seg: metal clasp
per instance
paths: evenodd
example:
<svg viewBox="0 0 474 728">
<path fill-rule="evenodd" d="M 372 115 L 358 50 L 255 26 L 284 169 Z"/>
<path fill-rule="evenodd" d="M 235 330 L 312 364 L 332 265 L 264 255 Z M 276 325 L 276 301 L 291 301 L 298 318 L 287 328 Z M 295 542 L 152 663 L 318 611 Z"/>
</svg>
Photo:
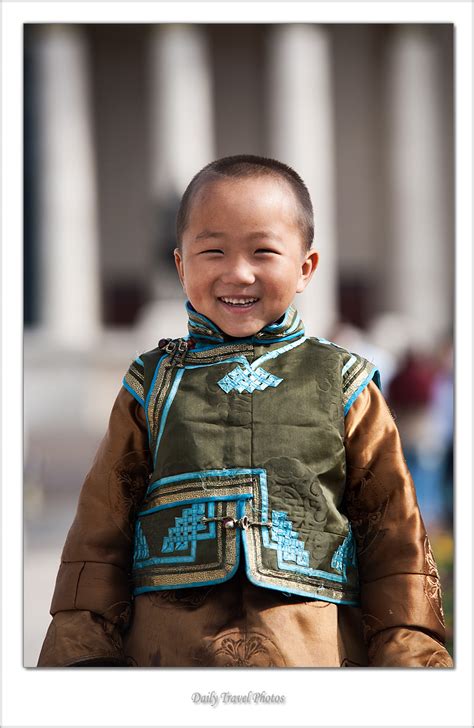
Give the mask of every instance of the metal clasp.
<svg viewBox="0 0 474 728">
<path fill-rule="evenodd" d="M 271 522 L 264 522 L 250 521 L 248 517 L 244 516 L 238 519 L 227 516 L 219 517 L 207 517 L 203 516 L 200 520 L 204 523 L 213 522 L 221 522 L 223 527 L 226 529 L 235 529 L 240 528 L 246 531 L 249 527 L 258 526 L 265 526 L 271 528 Z"/>
<path fill-rule="evenodd" d="M 159 348 L 170 355 L 170 359 L 166 362 L 166 366 L 171 367 L 175 366 L 179 368 L 184 367 L 184 360 L 189 349 L 194 347 L 194 343 L 184 339 L 180 338 L 175 340 L 171 339 L 162 339 L 159 343 Z"/>
</svg>

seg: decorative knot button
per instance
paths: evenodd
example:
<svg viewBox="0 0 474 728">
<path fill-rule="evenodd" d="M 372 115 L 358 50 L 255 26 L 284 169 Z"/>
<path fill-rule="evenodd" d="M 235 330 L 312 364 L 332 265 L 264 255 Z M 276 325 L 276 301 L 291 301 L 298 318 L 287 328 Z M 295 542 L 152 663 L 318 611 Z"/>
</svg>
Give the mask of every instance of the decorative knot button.
<svg viewBox="0 0 474 728">
<path fill-rule="evenodd" d="M 249 527 L 250 523 L 247 516 L 243 516 L 242 518 L 236 519 L 229 517 L 223 517 L 222 522 L 224 528 L 229 529 L 241 528 L 245 530 Z"/>
<path fill-rule="evenodd" d="M 268 372 L 261 367 L 254 369 L 248 364 L 244 367 L 238 366 L 227 374 L 217 382 L 218 386 L 226 393 L 236 390 L 240 394 L 244 392 L 252 393 L 256 390 L 263 391 L 269 387 L 276 387 L 284 380 Z"/>
</svg>

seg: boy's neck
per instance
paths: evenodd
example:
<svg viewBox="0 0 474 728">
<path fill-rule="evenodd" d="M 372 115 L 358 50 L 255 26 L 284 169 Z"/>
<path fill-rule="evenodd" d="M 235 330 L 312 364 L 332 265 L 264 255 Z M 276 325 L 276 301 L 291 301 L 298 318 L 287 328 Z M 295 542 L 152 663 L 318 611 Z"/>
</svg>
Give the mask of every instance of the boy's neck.
<svg viewBox="0 0 474 728">
<path fill-rule="evenodd" d="M 222 331 L 223 336 L 225 341 L 232 342 L 237 342 L 243 340 L 251 339 L 255 336 L 257 336 L 260 332 L 265 330 L 267 326 L 272 325 L 277 325 L 282 323 L 284 319 L 286 312 L 284 312 L 279 318 L 274 321 L 268 322 L 265 326 L 253 333 L 245 337 L 235 337 L 227 334 L 226 332 Z"/>
<path fill-rule="evenodd" d="M 304 335 L 304 326 L 295 308 L 291 306 L 276 320 L 267 324 L 260 330 L 245 337 L 233 337 L 224 332 L 208 317 L 195 310 L 191 303 L 187 300 L 186 305 L 188 316 L 188 324 L 189 334 L 194 338 L 200 340 L 219 343 L 236 343 L 244 341 L 251 341 L 255 343 L 271 343 L 286 340 L 294 340 Z"/>
</svg>

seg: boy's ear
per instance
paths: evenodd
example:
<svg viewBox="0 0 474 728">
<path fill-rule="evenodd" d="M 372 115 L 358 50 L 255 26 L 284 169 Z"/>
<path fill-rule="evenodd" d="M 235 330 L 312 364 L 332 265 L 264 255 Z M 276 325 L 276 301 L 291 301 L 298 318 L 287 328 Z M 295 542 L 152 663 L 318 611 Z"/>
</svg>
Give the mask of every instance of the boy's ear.
<svg viewBox="0 0 474 728">
<path fill-rule="evenodd" d="M 316 250 L 310 249 L 305 255 L 301 268 L 300 277 L 297 288 L 295 292 L 300 293 L 304 290 L 311 279 L 317 267 L 319 260 L 319 255 Z"/>
<path fill-rule="evenodd" d="M 184 269 L 182 256 L 180 251 L 177 247 L 174 251 L 174 257 L 175 263 L 180 281 L 183 288 L 185 288 L 184 277 Z"/>
</svg>

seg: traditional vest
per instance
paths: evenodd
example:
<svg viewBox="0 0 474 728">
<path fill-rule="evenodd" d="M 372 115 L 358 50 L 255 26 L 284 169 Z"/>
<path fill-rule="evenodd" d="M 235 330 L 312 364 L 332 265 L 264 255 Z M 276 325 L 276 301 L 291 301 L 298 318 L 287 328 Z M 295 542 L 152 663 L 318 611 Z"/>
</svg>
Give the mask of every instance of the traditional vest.
<svg viewBox="0 0 474 728">
<path fill-rule="evenodd" d="M 132 577 L 135 595 L 154 590 L 199 586 L 223 582 L 231 578 L 244 557 L 247 576 L 253 584 L 293 594 L 344 604 L 358 604 L 356 548 L 348 520 L 340 509 L 345 487 L 344 415 L 362 390 L 379 373 L 371 363 L 321 338 L 306 338 L 302 322 L 292 306 L 280 320 L 247 339 L 229 339 L 210 320 L 195 311 L 188 302 L 189 336 L 179 340 L 161 340 L 159 347 L 138 357 L 131 365 L 122 383 L 145 409 L 154 468 L 147 493 L 137 515 Z"/>
</svg>

